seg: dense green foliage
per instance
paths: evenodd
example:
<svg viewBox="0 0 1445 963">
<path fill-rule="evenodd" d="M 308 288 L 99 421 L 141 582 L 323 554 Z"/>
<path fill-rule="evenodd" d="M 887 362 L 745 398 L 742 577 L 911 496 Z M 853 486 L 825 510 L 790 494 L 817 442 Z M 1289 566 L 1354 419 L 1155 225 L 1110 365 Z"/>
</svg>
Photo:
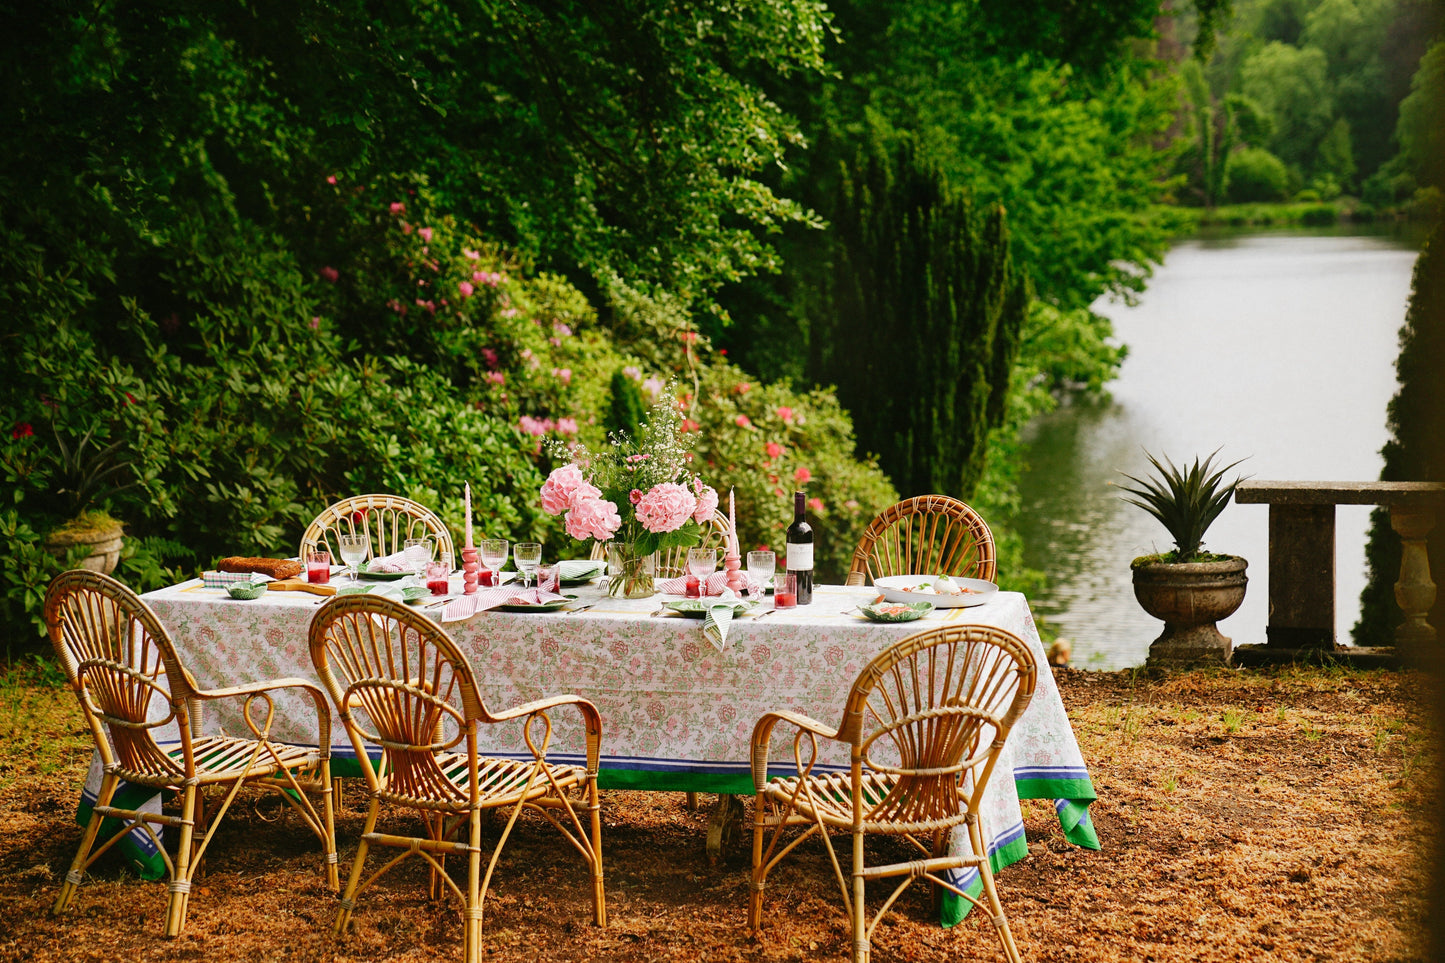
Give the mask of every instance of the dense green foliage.
<svg viewBox="0 0 1445 963">
<path fill-rule="evenodd" d="M 906 142 L 889 152 L 876 138 L 841 174 L 838 199 L 828 212 L 834 228 L 820 300 L 810 318 L 810 374 L 815 381 L 837 385 L 839 399 L 853 414 L 860 446 L 873 453 L 904 497 L 937 492 L 972 492 L 984 467 L 989 429 L 1000 424 L 1028 297 L 1027 285 L 1013 272 L 1002 210 L 979 212 Z"/>
<path fill-rule="evenodd" d="M 1424 246 L 1416 264 L 1408 312 L 1400 333 L 1400 351 L 1395 364 L 1399 387 L 1388 406 L 1387 421 L 1391 436 L 1382 450 L 1384 460 L 1381 481 L 1445 481 L 1445 381 L 1440 376 L 1445 367 L 1445 222 L 1440 222 Z M 1394 585 L 1400 573 L 1401 548 L 1398 536 L 1391 530 L 1387 509 L 1374 511 L 1366 551 L 1368 582 L 1361 596 L 1361 615 L 1353 630 L 1354 642 L 1361 645 L 1392 644 L 1394 628 L 1404 619 L 1394 598 Z M 1445 526 L 1437 523 L 1427 541 L 1432 578 L 1439 583 L 1445 570 Z M 1438 632 L 1445 627 L 1445 592 L 1439 592 L 1428 619 Z"/>
<path fill-rule="evenodd" d="M 1283 161 L 1263 148 L 1246 148 L 1228 157 L 1226 168 L 1227 196 L 1234 203 L 1280 202 L 1288 199 L 1289 189 L 1289 172 Z"/>
</svg>

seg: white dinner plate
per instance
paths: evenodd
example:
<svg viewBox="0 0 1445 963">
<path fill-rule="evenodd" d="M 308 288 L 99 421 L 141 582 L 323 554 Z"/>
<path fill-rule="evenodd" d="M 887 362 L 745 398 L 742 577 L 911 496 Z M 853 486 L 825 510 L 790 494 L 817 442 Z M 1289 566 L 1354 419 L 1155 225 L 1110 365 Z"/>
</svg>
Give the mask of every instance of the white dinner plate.
<svg viewBox="0 0 1445 963">
<path fill-rule="evenodd" d="M 892 576 L 876 579 L 874 585 L 888 601 L 901 602 L 928 601 L 936 608 L 950 608 L 980 605 L 989 601 L 999 589 L 995 583 L 980 579 L 953 577 L 952 582 L 968 591 L 960 595 L 939 594 L 925 589 L 909 590 L 936 581 L 939 576 L 923 575 Z"/>
</svg>

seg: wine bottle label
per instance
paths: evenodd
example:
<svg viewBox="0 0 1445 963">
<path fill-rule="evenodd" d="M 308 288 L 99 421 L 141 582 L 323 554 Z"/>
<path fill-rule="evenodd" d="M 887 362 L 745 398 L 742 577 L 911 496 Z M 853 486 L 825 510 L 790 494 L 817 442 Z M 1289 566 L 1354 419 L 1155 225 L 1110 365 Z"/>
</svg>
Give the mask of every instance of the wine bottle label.
<svg viewBox="0 0 1445 963">
<path fill-rule="evenodd" d="M 814 568 L 813 553 L 814 546 L 810 544 L 795 544 L 789 543 L 787 547 L 786 564 L 786 571 L 810 571 Z"/>
</svg>

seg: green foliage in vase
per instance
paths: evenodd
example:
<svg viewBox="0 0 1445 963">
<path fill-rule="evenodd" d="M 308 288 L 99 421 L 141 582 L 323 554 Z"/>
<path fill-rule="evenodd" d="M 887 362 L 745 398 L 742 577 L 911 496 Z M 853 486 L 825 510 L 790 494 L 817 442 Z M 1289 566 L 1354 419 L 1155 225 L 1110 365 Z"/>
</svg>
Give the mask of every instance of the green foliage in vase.
<svg viewBox="0 0 1445 963">
<path fill-rule="evenodd" d="M 1197 561 L 1202 554 L 1203 537 L 1213 522 L 1228 504 L 1240 480 L 1223 482 L 1224 474 L 1241 462 L 1235 462 L 1216 469 L 1213 464 L 1217 451 L 1201 461 L 1197 456 L 1190 466 L 1179 468 L 1166 455 L 1163 463 L 1146 451 L 1146 456 L 1155 469 L 1155 475 L 1144 479 L 1120 472 L 1139 487 L 1119 486 L 1135 497 L 1124 500 L 1138 506 L 1160 521 L 1175 542 L 1175 549 L 1166 558 L 1169 562 Z"/>
<path fill-rule="evenodd" d="M 1381 481 L 1445 481 L 1445 385 L 1439 375 L 1445 360 L 1445 222 L 1437 224 L 1417 259 L 1406 319 L 1400 333 L 1400 351 L 1395 364 L 1399 387 L 1388 405 L 1386 421 L 1391 435 L 1382 450 Z M 1380 508 L 1373 512 L 1366 550 L 1368 578 L 1361 596 L 1361 614 L 1352 632 L 1356 645 L 1392 645 L 1393 629 L 1404 619 L 1394 597 L 1394 585 L 1400 574 L 1401 547 L 1399 537 L 1390 527 L 1388 510 Z M 1426 543 L 1432 576 L 1437 583 L 1445 569 L 1445 527 L 1437 522 Z M 1440 592 L 1426 621 L 1438 628 L 1445 624 L 1445 592 Z"/>
<path fill-rule="evenodd" d="M 875 139 L 840 176 L 839 196 L 829 212 L 836 238 L 824 261 L 831 267 L 823 281 L 823 297 L 810 321 L 810 375 L 819 383 L 836 384 L 840 402 L 852 412 L 860 450 L 876 454 L 881 466 L 904 496 L 937 492 L 970 494 L 984 466 L 988 431 L 1001 420 L 1028 297 L 1027 283 L 1013 270 L 1003 212 L 996 208 L 981 214 L 906 142 L 891 152 Z"/>
</svg>

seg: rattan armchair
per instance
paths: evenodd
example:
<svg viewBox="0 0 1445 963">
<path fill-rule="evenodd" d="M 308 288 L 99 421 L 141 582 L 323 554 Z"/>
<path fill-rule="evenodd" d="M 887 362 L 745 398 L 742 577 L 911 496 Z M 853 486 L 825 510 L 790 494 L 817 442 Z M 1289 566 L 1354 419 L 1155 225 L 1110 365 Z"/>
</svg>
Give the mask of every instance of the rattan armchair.
<svg viewBox="0 0 1445 963">
<path fill-rule="evenodd" d="M 877 515 L 865 531 L 854 554 L 846 584 L 860 586 L 880 576 L 942 574 L 996 581 L 996 556 L 993 535 L 980 515 L 960 500 L 944 495 L 924 495 L 900 501 Z"/>
<path fill-rule="evenodd" d="M 335 934 L 344 935 L 359 895 L 388 870 L 414 854 L 430 865 L 430 896 L 436 898 L 447 888 L 463 903 L 465 963 L 479 960 L 484 900 L 503 847 L 523 810 L 535 811 L 552 824 L 581 855 L 591 876 L 594 922 L 606 926 L 599 804 L 597 785 L 602 723 L 593 703 L 571 694 L 545 698 L 493 714 L 484 704 L 469 662 L 439 625 L 412 609 L 380 596 L 358 595 L 331 599 L 312 620 L 309 647 L 315 668 L 335 704 L 361 764 L 369 796 L 369 810 L 335 924 Z M 546 759 L 553 732 L 552 710 L 574 706 L 586 730 L 586 768 L 557 764 Z M 519 720 L 527 758 L 485 757 L 477 751 L 480 728 Z M 377 832 L 382 804 L 417 811 L 421 816 L 424 836 Z M 482 812 L 498 810 L 506 824 L 483 871 L 481 838 Z M 379 845 L 402 850 L 362 880 L 370 848 Z M 468 859 L 464 888 L 447 875 L 443 862 L 449 853 Z"/>
<path fill-rule="evenodd" d="M 399 496 L 382 494 L 367 494 L 342 499 L 324 510 L 312 521 L 302 536 L 298 557 L 304 560 L 310 551 L 329 550 L 334 561 L 341 559 L 338 535 L 349 533 L 365 533 L 370 547 L 368 559 L 385 556 L 403 550 L 406 538 L 433 536 L 437 540 L 436 558 L 443 552 L 452 553 L 456 565 L 460 566 L 449 531 L 437 515 L 421 504 Z"/>
<path fill-rule="evenodd" d="M 1009 732 L 1029 702 L 1036 684 L 1037 662 L 1026 644 L 1006 630 L 974 625 L 946 626 L 909 636 L 879 655 L 861 672 L 850 691 L 840 725 L 835 728 L 789 710 L 762 716 L 752 736 L 752 770 L 756 790 L 749 925 L 755 933 L 760 927 L 765 878 L 781 859 L 810 836 L 820 835 L 838 881 L 852 928 L 854 963 L 867 963 L 874 928 L 914 878 L 923 877 L 987 911 L 1009 960 L 1020 960 L 995 888 L 980 822 L 980 804 Z M 864 839 L 868 834 L 902 836 L 922 853 L 914 861 L 865 866 Z M 794 729 L 792 774 L 769 782 L 768 765 L 772 735 L 779 722 Z M 851 747 L 849 772 L 814 773 L 819 739 L 839 741 Z M 870 922 L 865 907 L 865 882 L 902 876 Z M 982 901 L 947 880 L 945 870 L 976 867 L 982 881 Z M 829 837 L 829 830 L 847 831 L 852 839 L 851 872 L 845 876 Z M 948 851 L 953 829 L 966 825 L 970 852 L 953 854 Z M 785 841 L 792 826 L 807 826 L 800 835 Z"/>
<path fill-rule="evenodd" d="M 102 785 L 78 849 L 54 906 L 59 913 L 72 904 L 84 872 L 115 842 L 139 826 L 149 835 L 165 860 L 171 878 L 165 930 L 167 937 L 180 936 L 185 924 L 192 879 L 221 821 L 244 785 L 277 790 L 322 842 L 327 885 L 335 893 L 338 879 L 330 773 L 330 714 L 322 690 L 296 677 L 203 691 L 182 664 L 171 641 L 152 610 L 128 588 L 111 577 L 88 571 L 69 571 L 52 580 L 46 599 L 45 618 L 52 643 L 82 710 L 103 765 Z M 272 692 L 284 688 L 300 689 L 312 698 L 316 712 L 317 744 L 287 745 L 269 738 L 276 719 Z M 218 699 L 241 699 L 249 737 L 203 734 L 202 706 Z M 179 795 L 179 815 L 122 808 L 113 804 L 121 781 Z M 174 857 L 166 853 L 154 826 L 170 827 L 179 831 Z M 122 822 L 121 831 L 97 848 L 95 844 L 105 818 Z M 180 743 L 171 746 L 157 741 L 157 731 L 174 722 Z M 218 806 L 208 813 L 202 793 L 213 786 L 224 791 Z M 320 795 L 319 807 L 308 794 Z"/>
</svg>

